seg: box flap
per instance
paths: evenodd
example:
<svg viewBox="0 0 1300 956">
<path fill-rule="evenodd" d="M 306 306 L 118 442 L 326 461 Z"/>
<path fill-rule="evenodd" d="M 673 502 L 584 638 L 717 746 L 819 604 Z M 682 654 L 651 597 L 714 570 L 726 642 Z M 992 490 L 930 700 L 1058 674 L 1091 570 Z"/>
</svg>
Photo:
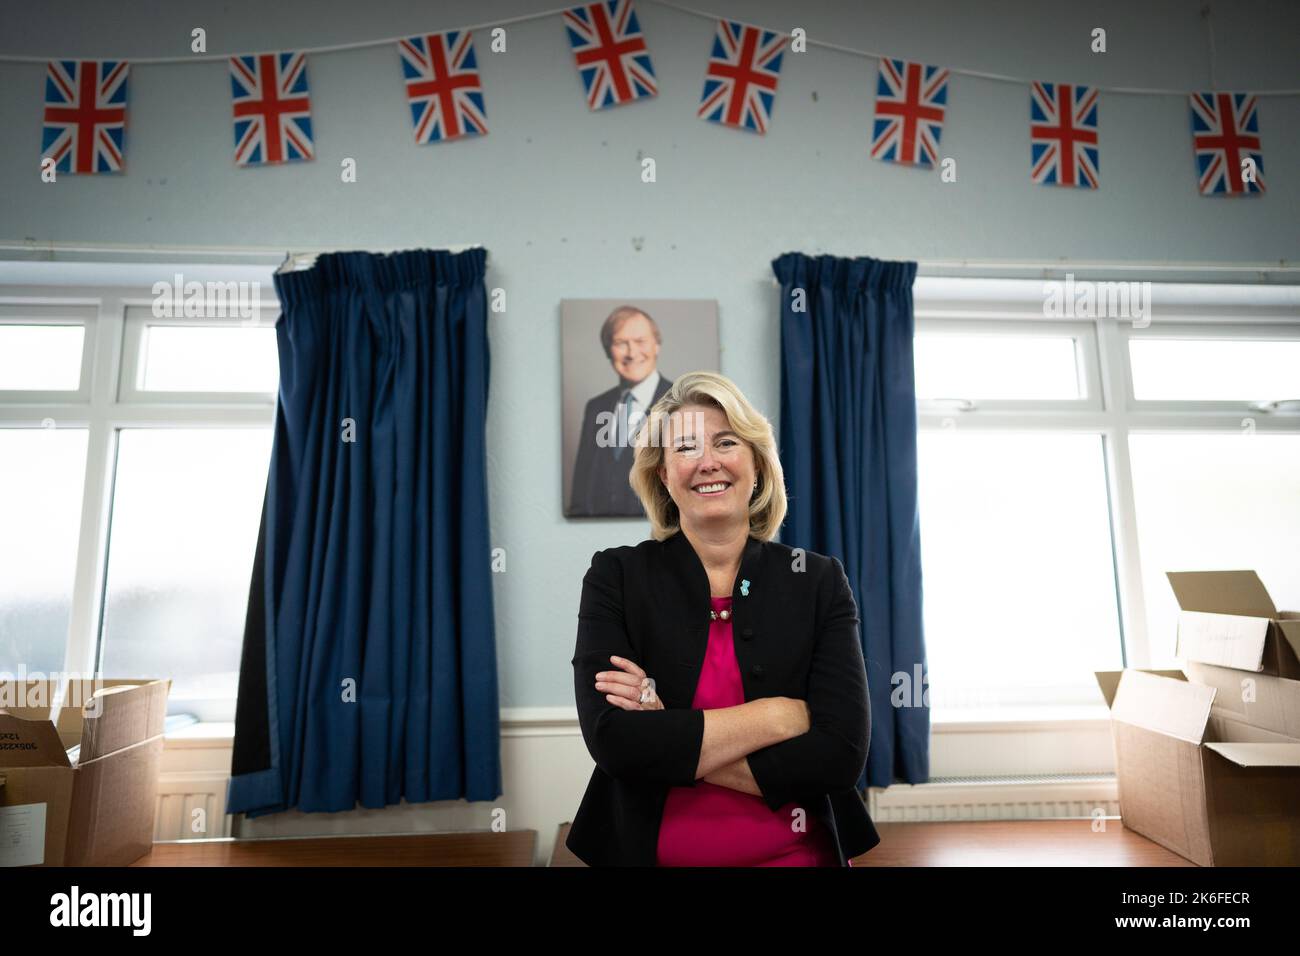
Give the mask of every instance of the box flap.
<svg viewBox="0 0 1300 956">
<path fill-rule="evenodd" d="M 1121 675 L 1111 708 L 1112 718 L 1152 731 L 1169 735 L 1196 744 L 1202 743 L 1215 692 L 1213 687 L 1134 669 L 1125 669 Z"/>
<path fill-rule="evenodd" d="M 136 686 L 149 682 L 149 679 L 109 679 L 67 678 L 61 680 L 25 678 L 0 681 L 0 708 L 28 720 L 44 719 L 53 722 L 65 749 L 80 744 L 83 732 L 83 706 L 91 701 L 96 691 L 107 687 Z"/>
<path fill-rule="evenodd" d="M 1205 743 L 1206 748 L 1212 750 L 1238 765 L 1244 767 L 1293 767 L 1300 768 L 1300 742 L 1290 743 L 1216 742 Z"/>
<path fill-rule="evenodd" d="M 1258 673 L 1263 671 L 1266 642 L 1271 623 L 1267 618 L 1184 610 L 1180 612 L 1177 625 L 1176 655 L 1184 660 L 1196 661 Z"/>
<path fill-rule="evenodd" d="M 59 684 L 51 680 L 23 679 L 9 679 L 0 681 L 0 709 L 27 720 L 53 720 L 57 711 L 57 703 L 59 695 Z"/>
<path fill-rule="evenodd" d="M 1108 708 L 1112 705 L 1120 677 L 1124 673 L 1123 669 L 1113 671 L 1096 671 L 1095 676 Z M 1179 680 L 1186 680 L 1187 678 L 1181 670 L 1143 669 L 1144 672 L 1168 677 Z"/>
<path fill-rule="evenodd" d="M 1095 676 L 1108 708 L 1112 705 L 1122 671 L 1096 671 Z"/>
<path fill-rule="evenodd" d="M 1300 738 L 1275 732 L 1255 725 L 1221 711 L 1217 705 L 1212 708 L 1206 731 L 1206 741 L 1220 743 L 1300 743 Z"/>
<path fill-rule="evenodd" d="M 79 758 L 80 765 L 164 733 L 166 702 L 170 681 L 158 680 L 136 685 L 125 684 L 99 689 L 85 706 L 84 730 Z"/>
<path fill-rule="evenodd" d="M 70 767 L 67 757 L 54 725 L 47 719 L 26 720 L 14 714 L 0 711 L 0 767 Z"/>
<path fill-rule="evenodd" d="M 1276 608 L 1255 571 L 1251 570 L 1232 571 L 1166 572 L 1181 610 L 1242 615 L 1270 619 L 1276 616 Z"/>
<path fill-rule="evenodd" d="M 1190 661 L 1186 665 L 1187 675 L 1193 681 L 1216 688 L 1213 711 L 1270 731 L 1300 739 L 1300 682 L 1268 675 L 1251 673 Z"/>
<path fill-rule="evenodd" d="M 1295 612 L 1284 612 L 1288 615 L 1287 619 L 1277 621 L 1277 626 L 1282 636 L 1290 646 L 1296 657 L 1300 659 L 1300 620 L 1288 617 Z"/>
</svg>

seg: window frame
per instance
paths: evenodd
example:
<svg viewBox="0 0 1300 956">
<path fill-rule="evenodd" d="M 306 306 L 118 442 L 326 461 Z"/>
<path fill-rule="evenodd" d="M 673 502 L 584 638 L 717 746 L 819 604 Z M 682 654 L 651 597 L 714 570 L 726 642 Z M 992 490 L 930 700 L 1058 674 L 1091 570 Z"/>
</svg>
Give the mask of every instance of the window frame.
<svg viewBox="0 0 1300 956">
<path fill-rule="evenodd" d="M 974 403 L 972 407 L 991 412 L 1031 412 L 1102 411 L 1102 388 L 1096 328 L 1090 323 L 1073 320 L 1054 320 L 1051 326 L 1023 319 L 984 318 L 979 320 L 945 315 L 943 309 L 928 309 L 924 320 L 918 319 L 914 333 L 987 336 L 992 338 L 1005 337 L 1033 337 L 1056 338 L 1067 336 L 1073 337 L 1077 382 L 1082 397 L 1071 399 L 988 399 L 977 396 L 952 396 L 952 399 L 965 399 Z M 947 400 L 921 399 L 918 403 L 918 412 L 945 415 L 969 410 Z"/>
<path fill-rule="evenodd" d="M 1081 319 L 1047 317 L 1042 305 L 1050 282 L 1056 281 L 918 275 L 913 292 L 916 332 L 987 330 L 988 334 L 1047 332 L 1085 324 L 1093 329 L 1100 387 L 1098 407 L 1082 407 L 1080 402 L 1019 401 L 1006 408 L 977 402 L 974 408 L 934 407 L 935 403 L 918 402 L 919 429 L 960 428 L 964 430 L 1034 432 L 1082 431 L 1101 435 L 1119 618 L 1120 655 L 1123 667 L 1152 667 L 1129 440 L 1131 434 L 1228 432 L 1239 435 L 1243 417 L 1253 418 L 1256 432 L 1300 433 L 1300 414 L 1259 411 L 1250 402 L 1138 401 L 1134 398 L 1128 341 L 1136 336 L 1219 338 L 1300 339 L 1300 286 L 1151 282 L 1153 309 L 1149 325 L 1136 328 L 1132 319 L 1101 316 Z M 1082 281 L 1132 281 L 1132 277 L 1097 277 Z"/>
<path fill-rule="evenodd" d="M 70 299 L 39 301 L 26 301 L 20 298 L 0 297 L 0 325 L 80 327 L 83 332 L 78 388 L 74 390 L 36 390 L 0 389 L 0 402 L 8 405 L 66 403 L 86 403 L 90 396 L 95 355 L 96 303 L 84 300 Z"/>
<path fill-rule="evenodd" d="M 0 285 L 0 317 L 11 307 L 25 310 L 76 307 L 84 310 L 87 323 L 83 347 L 83 386 L 77 393 L 0 391 L 0 428 L 39 428 L 46 419 L 88 430 L 86 468 L 82 491 L 80 525 L 63 670 L 85 674 L 97 673 L 102 653 L 101 640 L 109 554 L 109 537 L 118 443 L 122 428 L 274 428 L 277 395 L 273 393 L 173 393 L 122 390 L 128 351 L 142 344 L 138 332 L 128 333 L 128 309 L 151 306 L 154 299 L 150 282 L 134 280 L 122 285 Z M 234 719 L 235 700 L 171 696 L 167 713 L 191 713 L 204 722 L 229 722 Z M 279 316 L 279 304 L 273 295 L 262 299 L 261 322 L 190 317 L 173 320 L 182 325 L 267 325 L 266 315 Z M 180 266 L 198 277 L 220 266 Z M 178 266 L 161 266 L 157 273 L 171 276 Z M 130 362 L 133 376 L 138 368 L 138 351 Z M 149 322 L 171 322 L 149 316 Z"/>
<path fill-rule="evenodd" d="M 1210 340 L 1264 342 L 1300 342 L 1300 317 L 1294 326 L 1278 323 L 1246 323 L 1232 324 L 1201 322 L 1185 322 L 1155 323 L 1144 329 L 1120 328 L 1125 358 L 1124 396 L 1127 407 L 1136 412 L 1159 413 L 1210 413 L 1229 412 L 1247 416 L 1275 414 L 1255 407 L 1252 401 L 1275 401 L 1300 399 L 1300 385 L 1294 394 L 1273 396 L 1269 399 L 1237 401 L 1184 399 L 1137 400 L 1128 343 L 1138 340 Z"/>
<path fill-rule="evenodd" d="M 123 404 L 174 405 L 274 405 L 275 393 L 238 391 L 222 392 L 146 390 L 139 385 L 144 369 L 144 349 L 147 343 L 147 332 L 150 327 L 273 328 L 279 316 L 278 303 L 263 303 L 260 310 L 261 318 L 251 321 L 233 318 L 181 317 L 157 317 L 136 312 L 151 307 L 152 300 L 124 299 L 124 344 L 117 399 Z"/>
</svg>

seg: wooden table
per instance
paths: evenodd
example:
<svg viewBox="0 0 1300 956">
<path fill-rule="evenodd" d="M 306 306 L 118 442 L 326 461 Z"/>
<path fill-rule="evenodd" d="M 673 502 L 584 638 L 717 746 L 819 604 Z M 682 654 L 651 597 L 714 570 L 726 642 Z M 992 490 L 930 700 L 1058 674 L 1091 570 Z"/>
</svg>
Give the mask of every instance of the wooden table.
<svg viewBox="0 0 1300 956">
<path fill-rule="evenodd" d="M 1123 826 L 1118 819 L 1105 819 L 1105 831 L 1093 831 L 1091 819 L 1051 820 L 878 823 L 882 843 L 854 860 L 854 868 L 898 866 L 1118 866 L 1127 867 L 1196 865 Z M 486 832 L 247 839 L 225 838 L 155 843 L 152 852 L 132 866 L 261 867 L 323 866 L 532 866 L 538 834 L 533 829 L 503 833 Z M 559 827 L 550 866 L 584 866 L 564 845 L 570 823 Z"/>
<path fill-rule="evenodd" d="M 1069 866 L 1116 866 L 1120 867 L 1191 866 L 1197 865 L 1123 826 L 1117 818 L 1104 819 L 1105 831 L 1094 832 L 1092 819 L 891 823 L 876 823 L 882 841 L 870 851 L 853 859 L 853 869 L 894 866 L 1007 866 L 1018 867 Z M 561 825 L 550 862 L 552 866 L 585 866 L 563 845 L 570 823 Z"/>
<path fill-rule="evenodd" d="M 534 829 L 499 833 L 487 832 L 272 838 L 250 839 L 225 838 L 156 842 L 150 854 L 130 865 L 138 867 L 316 867 L 381 866 L 385 867 L 434 866 L 461 867 L 533 867 L 538 835 Z"/>
</svg>

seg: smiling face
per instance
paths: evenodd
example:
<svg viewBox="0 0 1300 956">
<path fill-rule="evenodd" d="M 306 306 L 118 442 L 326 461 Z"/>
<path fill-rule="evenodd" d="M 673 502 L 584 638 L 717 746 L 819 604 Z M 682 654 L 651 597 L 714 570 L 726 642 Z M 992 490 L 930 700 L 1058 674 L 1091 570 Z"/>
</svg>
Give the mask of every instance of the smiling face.
<svg viewBox="0 0 1300 956">
<path fill-rule="evenodd" d="M 611 363 L 616 372 L 627 382 L 633 384 L 641 382 L 655 370 L 660 347 L 650 322 L 643 314 L 634 314 L 622 321 L 614 331 L 609 350 Z"/>
<path fill-rule="evenodd" d="M 723 411 L 715 406 L 687 405 L 671 415 L 664 431 L 664 462 L 658 472 L 679 512 L 682 525 L 696 527 L 705 524 L 748 521 L 748 508 L 757 474 L 753 449 L 733 432 Z"/>
</svg>

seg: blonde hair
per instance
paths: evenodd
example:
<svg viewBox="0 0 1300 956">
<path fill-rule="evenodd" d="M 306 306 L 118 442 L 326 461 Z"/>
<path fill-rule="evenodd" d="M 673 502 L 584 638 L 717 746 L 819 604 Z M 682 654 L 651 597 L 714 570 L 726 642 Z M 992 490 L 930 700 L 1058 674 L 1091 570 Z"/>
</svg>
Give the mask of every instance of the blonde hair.
<svg viewBox="0 0 1300 956">
<path fill-rule="evenodd" d="M 765 542 L 776 536 L 787 512 L 787 502 L 782 468 L 772 425 L 747 399 L 731 380 L 716 372 L 698 371 L 682 375 L 651 409 L 637 436 L 635 454 L 629 477 L 630 484 L 640 499 L 651 524 L 652 538 L 662 541 L 680 530 L 680 512 L 657 472 L 664 460 L 664 443 L 667 439 L 669 417 L 686 405 L 712 406 L 721 410 L 728 420 L 728 425 L 750 448 L 754 454 L 758 487 L 749 504 L 750 534 Z"/>
</svg>

